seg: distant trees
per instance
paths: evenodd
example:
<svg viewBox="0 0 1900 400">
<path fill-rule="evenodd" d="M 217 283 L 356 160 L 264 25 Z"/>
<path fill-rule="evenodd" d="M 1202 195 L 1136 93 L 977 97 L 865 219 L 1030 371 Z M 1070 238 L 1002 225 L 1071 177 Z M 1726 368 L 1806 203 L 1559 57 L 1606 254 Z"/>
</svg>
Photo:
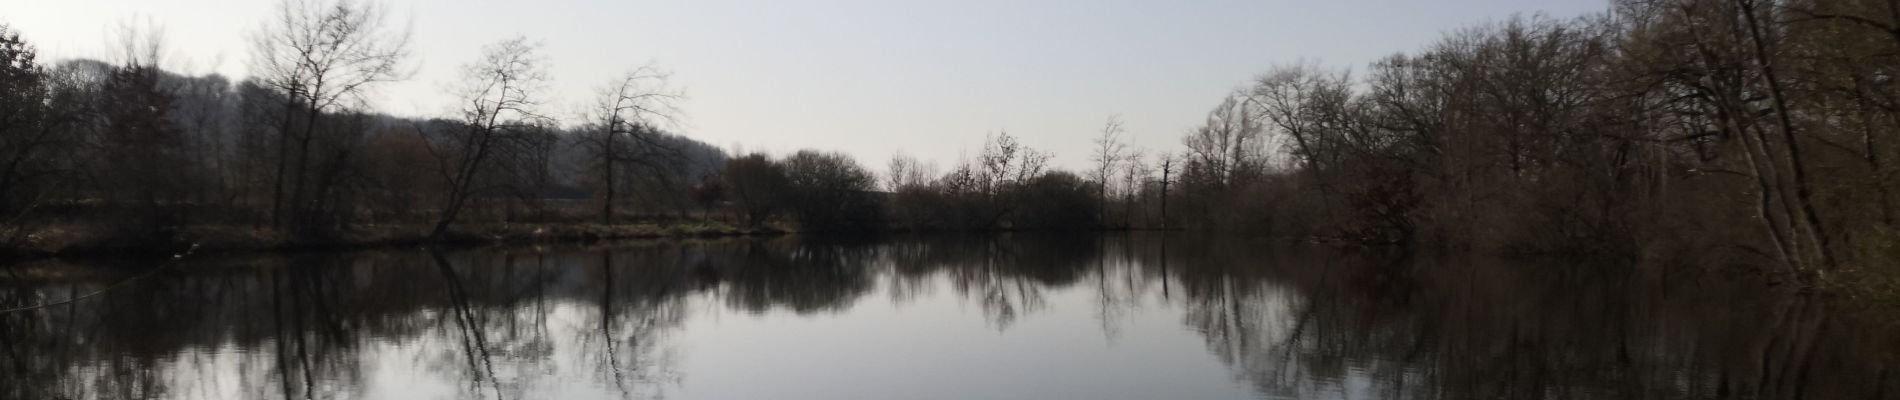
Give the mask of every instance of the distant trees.
<svg viewBox="0 0 1900 400">
<path fill-rule="evenodd" d="M 329 241 L 379 223 L 418 224 L 430 236 L 440 236 L 460 222 L 570 221 L 565 203 L 610 190 L 605 219 L 617 204 L 648 214 L 683 212 L 698 205 L 718 207 L 722 189 L 693 194 L 693 185 L 716 175 L 726 156 L 718 149 L 662 129 L 679 113 L 673 103 L 683 97 L 655 67 L 643 67 L 621 78 L 602 97 L 601 117 L 566 128 L 544 113 L 536 89 L 548 80 L 532 45 L 522 38 L 495 44 L 451 86 L 462 99 L 457 114 L 426 122 L 373 114 L 363 95 L 379 84 L 405 78 L 409 50 L 406 29 L 392 25 L 378 4 L 347 0 L 285 0 L 250 38 L 252 78 L 234 83 L 218 76 L 183 76 L 159 69 L 130 30 L 125 42 L 128 57 L 115 63 L 75 59 L 51 68 L 41 65 L 31 45 L 10 29 L 0 29 L 0 55 L 5 61 L 0 128 L 0 202 L 0 222 L 9 238 L 24 238 L 33 223 L 97 224 L 121 227 L 159 243 L 187 233 L 168 229 L 187 225 L 246 223 L 292 240 Z M 588 188 L 606 171 L 614 184 Z M 640 192 L 636 201 L 621 201 L 626 191 Z M 208 206 L 219 206 L 218 212 L 195 212 Z"/>
<path fill-rule="evenodd" d="M 162 205 L 185 200 L 189 193 L 186 179 L 192 175 L 182 173 L 188 163 L 185 157 L 185 138 L 182 130 L 170 115 L 173 105 L 173 97 L 159 88 L 159 72 L 155 66 L 144 64 L 133 64 L 112 69 L 102 86 L 98 105 L 99 129 L 95 145 L 102 160 L 111 160 L 98 171 L 100 181 L 110 190 L 107 194 L 138 207 L 138 223 L 129 226 L 156 229 L 179 226 L 185 222 L 167 214 Z"/>
<path fill-rule="evenodd" d="M 1094 181 L 1096 187 L 1097 209 L 1103 212 L 1107 211 L 1107 204 L 1110 198 L 1109 187 L 1115 180 L 1114 176 L 1129 156 L 1126 145 L 1121 136 L 1124 132 L 1123 124 L 1118 117 L 1110 117 L 1104 125 L 1099 136 L 1094 141 L 1095 148 L 1090 158 L 1095 164 L 1090 176 Z M 1107 221 L 1105 214 L 1101 219 Z"/>
<path fill-rule="evenodd" d="M 897 154 L 889 161 L 886 174 L 889 212 L 887 216 L 894 224 L 912 227 L 919 225 L 935 225 L 940 223 L 935 221 L 944 210 L 930 207 L 946 204 L 946 195 L 938 185 L 940 176 L 936 166 L 906 155 Z"/>
<path fill-rule="evenodd" d="M 1206 121 L 1201 127 L 1196 128 L 1182 140 L 1188 158 L 1187 167 L 1188 173 L 1215 188 L 1224 190 L 1228 186 L 1250 178 L 1250 174 L 1259 170 L 1264 164 L 1265 148 L 1263 134 L 1263 122 L 1255 108 L 1247 102 L 1247 97 L 1238 94 L 1230 96 L 1208 114 Z"/>
<path fill-rule="evenodd" d="M 1000 132 L 986 141 L 974 164 L 964 164 L 951 173 L 952 184 L 948 187 L 953 196 L 973 205 L 976 216 L 971 220 L 983 227 L 1002 227 L 1021 204 L 1022 197 L 1025 193 L 1021 188 L 1029 181 L 1043 174 L 1051 155 L 1023 145 L 1006 132 Z"/>
<path fill-rule="evenodd" d="M 892 173 L 888 206 L 893 224 L 900 228 L 918 230 L 1061 229 L 1097 228 L 1101 226 L 1102 185 L 1067 172 L 1047 170 L 1047 165 L 1052 155 L 1023 145 L 1005 131 L 989 137 L 975 159 L 960 164 L 945 174 L 933 177 L 933 169 L 907 157 L 897 157 L 890 163 Z M 1118 125 L 1111 125 L 1113 131 L 1119 132 Z"/>
<path fill-rule="evenodd" d="M 874 232 L 894 229 L 914 231 L 1088 229 L 1103 227 L 1100 185 L 1073 173 L 1047 170 L 1049 154 L 1023 145 L 1006 132 L 991 136 L 978 157 L 940 175 L 929 165 L 908 156 L 894 156 L 881 185 L 878 176 L 845 154 L 804 149 L 778 160 L 760 153 L 728 159 L 722 174 L 721 191 L 726 194 L 739 218 L 748 226 L 761 226 L 782 213 L 801 230 L 836 232 Z"/>
<path fill-rule="evenodd" d="M 1102 185 L 1090 182 L 1073 173 L 1062 171 L 1054 171 L 1037 176 L 1021 183 L 1019 211 L 1010 221 L 1013 229 L 1094 229 L 1100 227 L 1105 210 L 1101 209 L 1106 203 L 1097 196 Z"/>
<path fill-rule="evenodd" d="M 234 90 L 232 82 L 222 76 L 186 77 L 158 71 L 161 85 L 173 98 L 174 106 L 169 110 L 171 118 L 183 131 L 182 155 L 186 164 L 186 175 L 201 181 L 190 184 L 191 199 L 197 202 L 232 206 L 236 201 L 238 179 L 234 136 L 239 118 L 237 104 L 239 97 Z"/>
<path fill-rule="evenodd" d="M 391 124 L 381 127 L 365 147 L 362 179 L 375 187 L 385 189 L 372 191 L 366 197 L 366 203 L 377 205 L 368 210 L 369 220 L 386 223 L 428 223 L 439 204 L 439 195 L 448 191 L 440 173 L 441 165 L 424 130 L 431 128 L 426 124 Z"/>
<path fill-rule="evenodd" d="M 924 162 L 910 156 L 900 154 L 893 157 L 887 166 L 886 182 L 885 189 L 891 192 L 899 192 L 907 188 L 916 187 L 930 184 L 937 174 L 935 166 Z"/>
<path fill-rule="evenodd" d="M 1147 195 L 1144 189 L 1153 179 L 1154 168 L 1147 161 L 1148 157 L 1147 150 L 1140 148 L 1136 148 L 1127 152 L 1120 172 L 1122 181 L 1122 207 L 1123 211 L 1120 226 L 1124 228 L 1135 228 L 1138 215 L 1150 209 L 1140 205 L 1140 200 Z M 1105 216 L 1111 204 L 1104 202 L 1101 206 Z M 1112 221 L 1104 217 L 1103 224 L 1108 224 Z"/>
<path fill-rule="evenodd" d="M 744 224 L 755 227 L 765 225 L 774 215 L 785 213 L 802 229 L 813 231 L 879 231 L 886 228 L 884 196 L 877 192 L 877 177 L 850 157 L 841 153 L 803 150 L 779 160 L 756 153 L 727 160 L 722 173 L 721 192 L 728 196 Z"/>
<path fill-rule="evenodd" d="M 876 178 L 871 172 L 843 153 L 804 150 L 787 157 L 783 162 L 791 214 L 803 229 L 817 231 L 877 231 L 885 228 L 883 197 L 875 192 L 877 188 Z"/>
<path fill-rule="evenodd" d="M 1223 96 L 1176 149 L 1132 150 L 1117 118 L 1097 132 L 1082 175 L 1051 169 L 1051 154 L 1028 147 L 1006 132 L 991 135 L 974 155 L 941 171 L 912 157 L 894 157 L 882 181 L 843 154 L 806 151 L 780 158 L 759 154 L 734 156 L 671 131 L 682 95 L 657 68 L 643 67 L 609 81 L 579 123 L 564 126 L 543 112 L 548 102 L 535 91 L 550 79 L 525 38 L 498 42 L 464 72 L 459 114 L 425 122 L 374 114 L 361 98 L 368 88 L 406 76 L 407 32 L 389 24 L 379 6 L 348 0 L 287 0 L 252 38 L 251 80 L 173 75 L 147 63 L 70 60 L 48 68 L 20 34 L 0 26 L 0 222 L 12 244 L 34 223 L 72 223 L 101 209 L 137 210 L 133 225 L 162 233 L 164 226 L 220 217 L 299 236 L 340 232 L 376 223 L 425 223 L 437 237 L 458 223 L 599 221 L 608 224 L 707 210 L 753 228 L 786 221 L 811 230 L 994 230 L 1123 227 L 1231 230 L 1310 240 L 1419 245 L 1518 252 L 1557 252 L 1652 257 L 1703 265 L 1762 264 L 1808 281 L 1891 263 L 1900 210 L 1900 34 L 1890 4 L 1869 1 L 1627 0 L 1614 2 L 1613 13 L 1574 19 L 1520 18 L 1459 30 L 1422 49 L 1382 58 L 1356 76 L 1305 62 L 1274 67 Z M 186 211 L 209 204 L 222 209 L 183 220 Z"/>
<path fill-rule="evenodd" d="M 733 158 L 727 161 L 722 173 L 723 185 L 727 194 L 740 215 L 741 220 L 746 226 L 755 227 L 762 226 L 780 210 L 788 197 L 789 179 L 784 167 L 770 159 L 767 155 L 755 153 Z"/>
<path fill-rule="evenodd" d="M 721 185 L 701 186 L 716 177 L 727 156 L 717 148 L 665 130 L 679 114 L 674 104 L 684 97 L 655 66 L 641 67 L 618 79 L 601 95 L 601 109 L 568 128 L 543 113 L 544 100 L 534 90 L 548 80 L 532 45 L 522 38 L 497 44 L 451 85 L 462 100 L 457 114 L 425 121 L 374 114 L 364 95 L 379 84 L 407 77 L 407 30 L 391 24 L 378 4 L 347 0 L 285 0 L 251 37 L 251 79 L 233 82 L 218 76 L 183 76 L 160 69 L 134 31 L 126 31 L 124 58 L 111 63 L 77 59 L 46 67 L 22 35 L 0 26 L 0 227 L 9 250 L 31 245 L 37 224 L 65 224 L 82 239 L 93 239 L 91 224 L 149 243 L 169 243 L 196 233 L 170 228 L 248 223 L 260 239 L 322 242 L 343 239 L 379 224 L 411 224 L 438 238 L 461 222 L 571 222 L 571 201 L 605 197 L 600 219 L 614 224 L 618 206 L 642 218 L 722 205 L 727 193 Z"/>
</svg>

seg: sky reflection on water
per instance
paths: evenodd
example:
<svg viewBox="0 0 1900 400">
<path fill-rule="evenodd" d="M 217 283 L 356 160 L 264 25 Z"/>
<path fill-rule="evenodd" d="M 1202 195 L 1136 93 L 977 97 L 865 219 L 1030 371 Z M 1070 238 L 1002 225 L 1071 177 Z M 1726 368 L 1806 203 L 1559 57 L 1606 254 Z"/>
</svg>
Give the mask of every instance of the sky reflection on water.
<svg viewBox="0 0 1900 400">
<path fill-rule="evenodd" d="M 208 257 L 78 304 L 0 316 L 0 398 L 277 398 L 340 399 L 489 398 L 811 398 L 1629 398 L 1877 398 L 1894 395 L 1892 339 L 1817 302 L 1715 277 L 1691 277 L 1695 290 L 1682 290 L 1638 270 L 1350 252 L 1275 246 L 1259 241 L 1137 234 L 1079 238 L 1037 236 L 902 238 L 858 244 L 779 239 L 625 244 L 582 248 L 530 248 Z M 0 303 L 23 306 L 90 291 L 137 271 L 113 266 L 44 262 L 18 267 L 18 277 L 0 281 Z"/>
</svg>

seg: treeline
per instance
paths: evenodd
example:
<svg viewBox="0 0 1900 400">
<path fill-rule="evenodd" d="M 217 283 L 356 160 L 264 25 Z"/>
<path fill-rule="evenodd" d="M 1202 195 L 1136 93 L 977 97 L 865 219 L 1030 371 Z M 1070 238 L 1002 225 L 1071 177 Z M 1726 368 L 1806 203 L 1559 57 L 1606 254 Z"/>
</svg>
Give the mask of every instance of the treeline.
<svg viewBox="0 0 1900 400">
<path fill-rule="evenodd" d="M 289 1 L 253 36 L 252 77 L 240 82 L 169 74 L 156 68 L 152 50 L 132 45 L 118 64 L 76 60 L 45 67 L 16 32 L 0 32 L 0 210 L 11 241 L 27 240 L 39 227 L 112 212 L 114 224 L 156 235 L 191 224 L 236 224 L 319 238 L 374 224 L 415 224 L 436 238 L 461 223 L 513 222 L 618 224 L 663 216 L 697 218 L 751 228 L 781 226 L 810 231 L 971 230 L 1144 228 L 1240 231 L 1303 239 L 1524 252 L 1622 255 L 1706 265 L 1764 265 L 1799 276 L 1880 265 L 1894 256 L 1896 129 L 1900 129 L 1900 24 L 1891 3 L 1868 0 L 1617 0 L 1606 13 L 1574 19 L 1518 18 L 1456 30 L 1427 48 L 1383 58 L 1356 74 L 1302 62 L 1273 68 L 1225 97 L 1174 151 L 1133 149 L 1120 122 L 1111 118 L 1098 134 L 1087 172 L 1051 169 L 1052 154 L 1026 147 L 1007 133 L 992 134 L 977 155 L 944 169 L 899 155 L 879 172 L 843 154 L 812 150 L 781 156 L 726 153 L 666 131 L 683 96 L 658 70 L 645 66 L 604 85 L 584 116 L 561 118 L 547 112 L 545 64 L 529 39 L 499 41 L 466 67 L 456 89 L 458 113 L 424 121 L 377 115 L 360 101 L 365 90 L 406 76 L 407 34 L 387 27 L 379 8 L 349 1 Z"/>
<path fill-rule="evenodd" d="M 1086 176 L 1041 169 L 1048 155 L 1020 148 L 1005 135 L 993 138 L 981 154 L 942 175 L 901 156 L 890 164 L 891 215 L 898 225 L 956 227 L 1090 226 L 1245 231 L 1294 238 L 1529 253 L 1597 254 L 1703 266 L 1750 265 L 1811 280 L 1833 271 L 1877 271 L 1894 259 L 1896 160 L 1900 135 L 1900 20 L 1889 1 L 1623 0 L 1601 14 L 1572 19 L 1518 18 L 1456 30 L 1424 49 L 1385 57 L 1358 74 L 1302 62 L 1274 67 L 1219 101 L 1202 124 L 1183 135 L 1182 150 L 1151 155 L 1125 145 L 1121 125 L 1112 118 L 1100 133 Z"/>
<path fill-rule="evenodd" d="M 720 149 L 666 130 L 682 92 L 668 86 L 666 72 L 644 65 L 608 82 L 585 113 L 559 123 L 541 89 L 550 81 L 535 43 L 518 37 L 488 46 L 480 59 L 467 63 L 455 88 L 457 112 L 439 118 L 397 118 L 371 110 L 361 98 L 382 83 L 406 78 L 410 59 L 406 32 L 390 29 L 380 8 L 351 1 L 283 2 L 264 28 L 252 34 L 251 78 L 234 82 L 219 75 L 187 76 L 159 69 L 160 42 L 130 30 L 117 61 L 70 60 L 48 65 L 21 34 L 0 24 L 0 240 L 14 249 L 77 229 L 118 240 L 163 242 L 197 226 L 240 227 L 308 241 L 332 240 L 369 224 L 421 226 L 420 237 L 439 237 L 460 222 L 607 222 L 646 214 L 683 216 L 697 209 L 693 188 L 716 176 L 727 158 Z"/>
<path fill-rule="evenodd" d="M 46 64 L 20 33 L 0 25 L 0 60 L 6 76 L 0 95 L 0 154 L 0 239 L 8 250 L 47 248 L 38 241 L 107 241 L 103 248 L 196 241 L 209 228 L 273 236 L 293 242 L 316 243 L 445 239 L 464 225 L 518 224 L 535 232 L 547 224 L 614 226 L 632 223 L 725 224 L 725 232 L 792 230 L 859 233 L 910 230 L 1099 229 L 1097 186 L 1074 174 L 1046 169 L 1052 155 L 1024 147 L 1006 133 L 992 137 L 980 157 L 941 177 L 906 158 L 910 170 L 882 175 L 840 153 L 806 150 L 783 156 L 749 154 L 731 157 L 716 147 L 670 132 L 685 94 L 669 84 L 667 72 L 645 65 L 605 83 L 578 115 L 558 115 L 545 89 L 552 78 L 534 40 L 514 37 L 488 45 L 445 90 L 455 98 L 453 113 L 433 118 L 402 118 L 379 113 L 362 98 L 386 82 L 406 79 L 411 58 L 407 32 L 391 28 L 381 7 L 344 0 L 287 0 L 251 38 L 250 77 L 236 82 L 218 75 L 188 76 L 159 68 L 162 45 L 150 32 L 122 31 L 122 51 L 113 62 L 80 59 Z M 614 234 L 612 229 L 559 230 L 583 239 Z"/>
<path fill-rule="evenodd" d="M 1900 70 L 1900 6 L 1884 1 L 1618 0 L 1607 13 L 1577 19 L 1519 18 L 1457 30 L 1424 49 L 1383 58 L 1358 75 L 1301 63 L 1273 68 L 1222 101 L 1205 124 L 1185 137 L 1176 213 L 1187 225 L 1259 229 L 1291 236 L 1525 252 L 1597 253 L 1707 266 L 1755 265 L 1810 280 L 1832 271 L 1883 270 L 1895 260 L 1896 140 L 1900 140 Z"/>
<path fill-rule="evenodd" d="M 1605 13 L 1573 19 L 1517 18 L 1455 30 L 1424 49 L 1385 57 L 1356 74 L 1304 62 L 1274 67 L 1222 98 L 1203 123 L 1182 136 L 1182 150 L 1151 153 L 1126 146 L 1120 122 L 1112 119 L 1103 127 L 1084 175 L 1042 169 L 1049 155 L 1022 148 L 1004 135 L 992 138 L 980 155 L 943 174 L 908 157 L 892 160 L 888 176 L 894 225 L 929 227 L 1126 227 L 1244 231 L 1292 238 L 1525 253 L 1595 254 L 1701 266 L 1749 265 L 1811 280 L 1832 271 L 1878 271 L 1895 259 L 1895 159 L 1900 157 L 1900 21 L 1894 3 L 1874 1 L 1618 0 Z"/>
<path fill-rule="evenodd" d="M 1300 68 L 1283 69 L 1262 77 L 1249 94 L 1263 104 L 1264 122 L 1292 140 L 1296 161 L 1319 195 L 1333 194 L 1337 208 L 1326 211 L 1345 231 L 1359 236 L 1552 251 L 1599 251 L 1724 257 L 1691 261 L 1702 263 L 1768 259 L 1787 271 L 1810 277 L 1832 269 L 1881 266 L 1892 257 L 1894 158 L 1900 89 L 1892 83 L 1900 41 L 1890 3 L 1864 1 L 1619 1 L 1606 16 L 1571 21 L 1519 20 L 1462 31 L 1417 54 L 1395 56 L 1375 64 L 1358 87 L 1342 75 Z"/>
<path fill-rule="evenodd" d="M 845 154 L 806 150 L 778 159 L 760 153 L 731 159 L 723 173 L 722 190 L 746 224 L 762 224 L 781 214 L 806 231 L 868 231 L 1069 230 L 1102 228 L 1094 183 L 1069 172 L 1047 169 L 1051 155 L 1023 145 L 1005 131 L 988 137 L 977 159 L 959 164 L 952 170 L 939 176 L 930 165 L 904 156 L 894 158 L 883 178 Z"/>
</svg>

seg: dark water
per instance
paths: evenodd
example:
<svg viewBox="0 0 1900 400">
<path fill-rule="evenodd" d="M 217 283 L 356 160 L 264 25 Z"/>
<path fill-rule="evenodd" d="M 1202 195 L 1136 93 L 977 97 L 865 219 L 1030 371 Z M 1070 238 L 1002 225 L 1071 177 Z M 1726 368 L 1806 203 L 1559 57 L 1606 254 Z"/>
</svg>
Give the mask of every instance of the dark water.
<svg viewBox="0 0 1900 400">
<path fill-rule="evenodd" d="M 1773 398 L 1856 399 L 1900 398 L 1893 330 L 1880 319 L 1711 272 L 1664 275 L 1599 265 L 1494 261 L 1289 248 L 1249 240 L 1145 235 L 1065 238 L 1020 236 L 893 239 L 874 243 L 815 243 L 791 238 L 592 247 L 306 254 L 195 259 L 78 303 L 0 316 L 0 398 L 326 399 L 541 398 L 551 399 L 1126 398 L 1416 398 Z M 142 272 L 135 263 L 39 262 L 0 273 L 0 302 L 9 307 L 66 299 Z"/>
</svg>

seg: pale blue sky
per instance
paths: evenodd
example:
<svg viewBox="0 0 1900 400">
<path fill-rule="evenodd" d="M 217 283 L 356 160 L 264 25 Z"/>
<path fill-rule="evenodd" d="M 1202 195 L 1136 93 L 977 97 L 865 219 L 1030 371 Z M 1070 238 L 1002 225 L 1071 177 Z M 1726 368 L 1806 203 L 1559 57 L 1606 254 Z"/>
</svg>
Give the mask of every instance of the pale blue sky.
<svg viewBox="0 0 1900 400">
<path fill-rule="evenodd" d="M 440 88 L 487 43 L 519 35 L 542 41 L 554 80 L 550 104 L 559 115 L 573 115 L 600 86 L 625 70 L 651 61 L 675 73 L 675 83 L 688 91 L 682 132 L 715 145 L 783 153 L 805 147 L 847 151 L 879 171 L 892 154 L 900 151 L 945 165 L 974 150 L 988 132 L 1007 130 L 1031 146 L 1055 152 L 1057 165 L 1076 169 L 1087 164 L 1090 141 L 1109 114 L 1120 114 L 1137 145 L 1155 150 L 1178 151 L 1180 134 L 1200 122 L 1221 95 L 1272 65 L 1304 60 L 1357 70 L 1381 56 L 1422 48 L 1449 30 L 1524 13 L 1568 17 L 1606 10 L 1604 0 L 1298 1 L 832 1 L 382 0 L 400 20 L 412 22 L 416 72 L 411 80 L 381 87 L 377 107 L 401 115 L 441 115 L 451 104 Z M 149 19 L 164 27 L 170 51 L 167 68 L 243 76 L 248 55 L 245 36 L 264 20 L 274 0 L 0 0 L 0 21 L 13 25 L 51 57 L 104 57 L 108 33 L 122 22 Z"/>
</svg>

